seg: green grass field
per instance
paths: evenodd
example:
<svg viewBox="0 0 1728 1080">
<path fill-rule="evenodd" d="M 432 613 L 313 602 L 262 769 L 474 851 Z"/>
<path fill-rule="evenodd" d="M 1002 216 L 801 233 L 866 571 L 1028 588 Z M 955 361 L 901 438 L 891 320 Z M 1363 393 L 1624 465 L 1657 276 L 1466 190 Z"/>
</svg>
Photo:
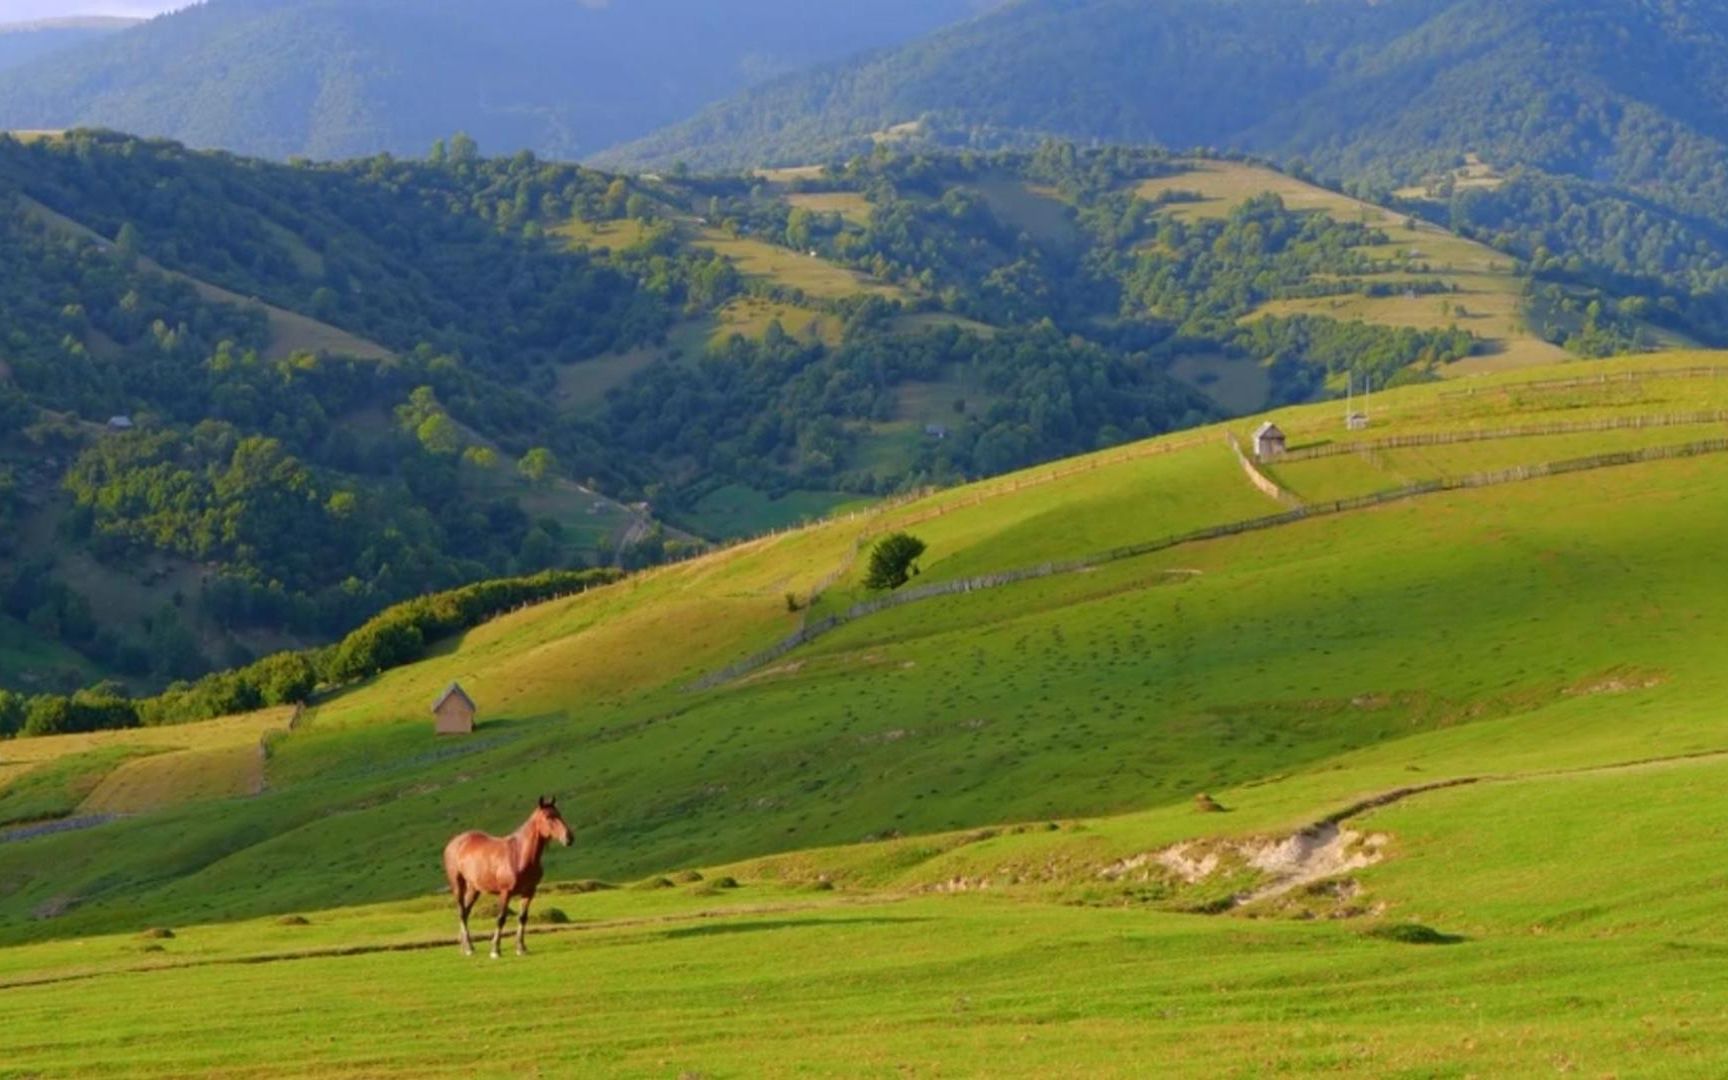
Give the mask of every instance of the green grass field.
<svg viewBox="0 0 1728 1080">
<path fill-rule="evenodd" d="M 8 616 L 0 615 L 0 666 L 24 685 L 53 686 L 63 674 L 72 673 L 81 684 L 88 681 L 96 670 L 89 660 L 73 650 L 45 640 L 26 624 Z"/>
<path fill-rule="evenodd" d="M 732 484 L 716 489 L 703 497 L 692 512 L 683 516 L 681 522 L 702 535 L 724 538 L 749 537 L 823 518 L 838 508 L 863 501 L 856 496 L 830 492 L 796 491 L 774 498 L 765 493 L 741 484 Z"/>
<path fill-rule="evenodd" d="M 646 232 L 644 223 L 633 219 L 593 222 L 572 218 L 554 231 L 574 247 L 625 249 L 640 243 Z"/>
<path fill-rule="evenodd" d="M 1222 355 L 1185 354 L 1177 358 L 1170 368 L 1170 374 L 1198 389 L 1230 413 L 1245 414 L 1257 412 L 1264 408 L 1270 396 L 1272 387 L 1270 373 L 1264 365 L 1250 358 L 1234 358 Z"/>
<path fill-rule="evenodd" d="M 0 845 L 0 977 L 12 1006 L 6 1067 L 29 1074 L 470 1075 L 521 1071 L 504 1049 L 526 1044 L 547 1070 L 649 1076 L 860 1075 L 1719 1075 L 1728 1064 L 1728 986 L 1717 900 L 1728 749 L 1722 642 L 1728 580 L 1711 568 L 1728 520 L 1728 456 L 1693 457 L 1450 492 L 1175 547 L 996 588 L 923 600 L 859 618 L 716 686 L 692 684 L 858 598 L 868 538 L 901 527 L 929 542 L 919 585 L 1034 565 L 1281 510 L 1247 482 L 1217 427 L 882 506 L 503 617 L 441 646 L 429 658 L 333 696 L 272 747 L 262 794 L 156 808 L 97 827 Z M 1294 445 L 1709 406 L 1728 378 L 1617 378 L 1728 359 L 1697 353 L 1501 374 L 1376 394 L 1373 430 L 1346 434 L 1334 403 L 1277 412 Z M 462 960 L 435 861 L 444 838 L 466 827 L 508 831 L 542 792 L 558 792 L 578 843 L 552 852 L 529 959 Z M 1396 459 L 1398 475 L 1541 461 L 1626 442 L 1606 433 L 1461 442 Z M 205 726 L 82 737 L 0 776 L 0 796 L 86 769 L 92 748 L 196 745 Z M 481 703 L 474 737 L 438 740 L 424 711 L 453 677 Z M 1300 491 L 1307 468 L 1363 462 L 1352 453 L 1275 469 Z M 1678 427 L 1629 433 L 1641 445 L 1681 444 L 1699 433 Z M 1567 388 L 1532 383 L 1584 371 L 1610 378 Z M 626 887 L 578 892 L 582 878 Z"/>
<path fill-rule="evenodd" d="M 860 295 L 878 295 L 893 299 L 905 296 L 902 289 L 837 264 L 749 236 L 733 236 L 716 228 L 700 228 L 691 242 L 709 249 L 733 262 L 744 277 L 798 290 L 814 299 L 836 299 Z"/>
<path fill-rule="evenodd" d="M 555 399 L 562 410 L 579 414 L 593 412 L 601 407 L 608 392 L 619 387 L 663 357 L 662 350 L 644 347 L 625 352 L 609 354 L 558 367 Z"/>
<path fill-rule="evenodd" d="M 863 225 L 868 223 L 872 210 L 869 202 L 863 194 L 854 192 L 837 192 L 833 193 L 796 193 L 785 196 L 785 201 L 792 206 L 820 214 L 838 214 L 848 224 Z"/>
<path fill-rule="evenodd" d="M 993 213 L 1002 221 L 1024 231 L 1038 241 L 1058 247 L 1079 248 L 1085 241 L 1073 219 L 1071 208 L 1053 188 L 1030 185 L 1010 176 L 988 175 L 976 182 L 975 189 L 985 199 Z"/>
</svg>

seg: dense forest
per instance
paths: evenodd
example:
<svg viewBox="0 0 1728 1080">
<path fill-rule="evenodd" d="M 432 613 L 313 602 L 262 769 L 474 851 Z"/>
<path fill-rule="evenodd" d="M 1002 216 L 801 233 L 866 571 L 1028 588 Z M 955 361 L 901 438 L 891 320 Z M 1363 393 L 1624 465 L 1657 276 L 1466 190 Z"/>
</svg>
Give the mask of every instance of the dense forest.
<svg viewBox="0 0 1728 1080">
<path fill-rule="evenodd" d="M 498 0 L 481 6 L 469 0 L 206 0 L 116 34 L 64 29 L 0 35 L 0 129 L 42 129 L 103 126 L 248 154 L 337 158 L 389 152 L 420 154 L 435 137 L 461 127 L 502 153 L 523 149 L 574 160 L 643 134 L 761 80 L 868 49 L 901 43 L 978 11 L 980 0 L 877 0 L 840 4 L 769 0 L 724 5 L 705 0 Z"/>
<path fill-rule="evenodd" d="M 0 71 L 98 42 L 109 35 L 136 25 L 140 21 L 132 18 L 96 16 L 30 20 L 23 22 L 0 22 Z"/>
<path fill-rule="evenodd" d="M 490 159 L 466 135 L 438 141 L 422 158 L 274 164 L 92 130 L 32 141 L 0 139 L 0 471 L 0 615 L 70 652 L 30 667 L 58 686 L 106 673 L 156 687 L 293 644 L 334 640 L 393 602 L 502 575 L 654 562 L 787 517 L 711 523 L 706 500 L 719 489 L 842 500 L 975 477 L 1208 421 L 1221 408 L 1170 368 L 1192 355 L 1239 357 L 1268 366 L 1271 403 L 1322 395 L 1346 372 L 1378 383 L 1427 377 L 1480 344 L 1466 329 L 1415 330 L 1309 315 L 1251 317 L 1266 302 L 1372 292 L 1376 276 L 1400 270 L 1398 289 L 1445 291 L 1384 256 L 1386 236 L 1364 223 L 1290 210 L 1275 195 L 1248 199 L 1215 218 L 1183 218 L 1179 191 L 1149 202 L 1134 185 L 1180 169 L 1159 150 L 1078 150 L 1063 143 L 992 155 L 873 152 L 832 168 L 772 182 L 751 174 L 628 179 L 522 154 Z M 1579 303 L 1583 286 L 1555 278 L 1556 303 Z M 1611 296 L 1592 328 L 1605 335 L 1620 310 Z M 130 606 L 105 610 L 103 590 L 124 587 Z"/>
</svg>

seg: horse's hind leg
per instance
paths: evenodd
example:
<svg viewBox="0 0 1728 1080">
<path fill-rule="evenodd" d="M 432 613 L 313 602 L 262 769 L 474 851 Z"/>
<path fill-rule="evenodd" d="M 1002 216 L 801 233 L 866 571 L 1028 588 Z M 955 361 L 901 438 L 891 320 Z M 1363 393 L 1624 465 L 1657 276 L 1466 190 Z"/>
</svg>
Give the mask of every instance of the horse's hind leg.
<svg viewBox="0 0 1728 1080">
<path fill-rule="evenodd" d="M 528 955 L 525 938 L 530 906 L 532 900 L 532 896 L 523 896 L 521 900 L 519 915 L 516 953 L 520 956 Z"/>
<path fill-rule="evenodd" d="M 500 947 L 503 930 L 509 915 L 508 902 L 511 894 L 507 891 L 499 893 L 498 913 L 491 948 L 490 957 L 494 959 L 500 958 Z"/>
<path fill-rule="evenodd" d="M 459 913 L 459 944 L 463 956 L 471 956 L 473 951 L 468 925 L 469 914 L 478 895 L 478 891 L 471 891 L 461 876 L 457 875 L 453 878 L 451 885 Z"/>
</svg>

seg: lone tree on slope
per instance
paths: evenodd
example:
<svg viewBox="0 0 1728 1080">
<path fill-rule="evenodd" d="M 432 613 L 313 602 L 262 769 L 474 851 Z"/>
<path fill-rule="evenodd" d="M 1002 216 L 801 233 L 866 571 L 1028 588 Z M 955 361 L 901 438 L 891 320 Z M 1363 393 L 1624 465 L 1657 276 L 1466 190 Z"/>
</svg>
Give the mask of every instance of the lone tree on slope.
<svg viewBox="0 0 1728 1080">
<path fill-rule="evenodd" d="M 900 532 L 884 537 L 873 548 L 865 581 L 867 587 L 874 590 L 896 589 L 907 582 L 910 574 L 915 572 L 914 564 L 927 548 L 924 542 L 906 533 Z"/>
</svg>

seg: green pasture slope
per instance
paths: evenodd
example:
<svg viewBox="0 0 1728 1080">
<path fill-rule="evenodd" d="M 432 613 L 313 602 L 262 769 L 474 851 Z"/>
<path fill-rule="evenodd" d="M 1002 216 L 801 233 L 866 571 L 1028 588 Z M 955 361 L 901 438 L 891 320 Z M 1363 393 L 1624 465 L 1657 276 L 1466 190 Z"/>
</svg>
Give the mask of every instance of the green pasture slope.
<svg viewBox="0 0 1728 1080">
<path fill-rule="evenodd" d="M 1217 427 L 834 519 L 502 618 L 416 664 L 328 698 L 294 734 L 271 740 L 265 793 L 0 844 L 0 981 L 9 1010 L 5 1069 L 34 1074 L 402 1075 L 612 1074 L 649 1076 L 1031 1074 L 1716 1076 L 1728 1068 L 1728 925 L 1720 916 L 1728 792 L 1728 576 L 1717 570 L 1728 518 L 1728 423 L 1698 417 L 1728 407 L 1728 355 L 1676 354 L 1509 373 L 1376 395 L 1370 431 L 1345 433 L 1336 403 L 1276 413 L 1298 452 L 1353 441 L 1346 453 L 1296 457 L 1267 470 L 1312 516 L 1252 528 L 1291 507 L 1252 488 Z M 551 852 L 529 959 L 462 960 L 436 866 L 442 840 L 460 828 L 510 829 L 541 791 L 558 791 L 578 844 Z M 1142 546 L 1149 552 L 856 617 L 784 655 L 765 652 L 793 631 L 857 603 L 868 538 L 902 527 L 930 542 L 915 588 Z M 1687 453 L 1333 511 L 1326 500 L 1481 471 L 1681 446 Z M 485 710 L 474 737 L 437 741 L 423 712 L 449 679 L 460 677 Z M 1534 434 L 1544 426 L 1661 416 L 1663 427 Z M 1391 437 L 1468 432 L 1501 437 L 1388 450 Z M 1182 536 L 1232 522 L 1250 526 L 1210 540 Z"/>
</svg>

